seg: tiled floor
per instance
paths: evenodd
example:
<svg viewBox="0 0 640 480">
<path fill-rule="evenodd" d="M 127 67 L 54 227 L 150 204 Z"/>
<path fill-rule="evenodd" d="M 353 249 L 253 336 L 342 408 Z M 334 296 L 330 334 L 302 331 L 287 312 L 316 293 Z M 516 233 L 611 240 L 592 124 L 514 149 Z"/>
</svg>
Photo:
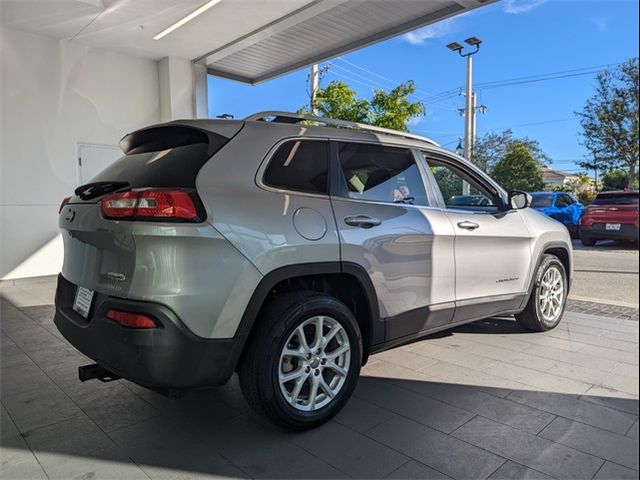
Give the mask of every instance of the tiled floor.
<svg viewBox="0 0 640 480">
<path fill-rule="evenodd" d="M 251 413 L 242 398 L 236 378 L 228 386 L 193 393 L 179 400 L 168 399 L 123 380 L 105 384 L 95 381 L 82 384 L 77 381 L 77 366 L 88 361 L 66 344 L 52 325 L 51 279 L 35 284 L 0 285 L 1 305 L 1 478 L 119 479 L 258 478 L 474 478 L 509 479 L 587 478 L 612 479 L 638 478 L 638 322 L 567 312 L 559 329 L 543 334 L 524 333 L 511 319 L 493 319 L 473 324 L 371 357 L 352 400 L 336 420 L 305 434 L 280 431 Z"/>
</svg>

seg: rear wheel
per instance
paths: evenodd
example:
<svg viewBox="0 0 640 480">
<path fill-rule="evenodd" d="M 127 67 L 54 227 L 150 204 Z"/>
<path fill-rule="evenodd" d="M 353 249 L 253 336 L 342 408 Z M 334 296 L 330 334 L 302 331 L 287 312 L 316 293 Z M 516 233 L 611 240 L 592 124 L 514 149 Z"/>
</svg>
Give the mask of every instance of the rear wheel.
<svg viewBox="0 0 640 480">
<path fill-rule="evenodd" d="M 517 321 L 525 329 L 536 331 L 546 331 L 554 328 L 559 324 L 565 309 L 568 288 L 566 272 L 563 263 L 554 255 L 544 254 L 537 271 L 535 282 L 530 298 L 524 310 L 515 316 Z"/>
<path fill-rule="evenodd" d="M 362 357 L 362 343 L 359 327 L 351 311 L 340 301 L 330 296 L 313 292 L 294 292 L 281 295 L 272 300 L 264 310 L 253 333 L 240 366 L 240 382 L 243 394 L 254 410 L 267 416 L 276 424 L 290 429 L 305 429 L 314 427 L 328 420 L 341 410 L 353 392 L 359 375 Z"/>
<path fill-rule="evenodd" d="M 581 232 L 580 233 L 580 237 L 581 243 L 585 246 L 593 246 L 596 244 L 596 240 Z"/>
</svg>

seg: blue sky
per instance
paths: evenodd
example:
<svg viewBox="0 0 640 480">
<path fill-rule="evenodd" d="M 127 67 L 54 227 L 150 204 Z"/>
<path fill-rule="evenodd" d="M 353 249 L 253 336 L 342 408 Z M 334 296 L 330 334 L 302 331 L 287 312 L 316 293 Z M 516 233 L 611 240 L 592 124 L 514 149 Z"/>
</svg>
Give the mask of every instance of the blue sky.
<svg viewBox="0 0 640 480">
<path fill-rule="evenodd" d="M 512 128 L 516 135 L 536 139 L 553 160 L 554 168 L 573 172 L 581 169 L 574 163 L 588 154 L 580 144 L 579 123 L 574 114 L 593 92 L 595 73 L 582 74 L 638 56 L 638 1 L 629 0 L 580 1 L 575 0 L 503 0 L 469 13 L 360 50 L 331 61 L 322 86 L 335 79 L 345 81 L 361 96 L 369 98 L 374 88 L 388 88 L 406 80 L 415 80 L 418 91 L 414 97 L 426 103 L 427 115 L 411 126 L 412 131 L 429 137 L 454 150 L 465 126 L 457 110 L 463 106 L 464 98 L 455 94 L 447 98 L 432 97 L 464 86 L 465 61 L 445 48 L 446 44 L 473 36 L 484 40 L 480 51 L 474 58 L 474 81 L 479 103 L 487 106 L 486 113 L 477 117 L 478 134 Z M 295 110 L 308 103 L 307 69 L 256 86 L 252 86 L 209 76 L 209 116 L 229 113 L 239 118 L 261 110 Z M 568 72 L 564 78 L 518 84 L 491 88 L 487 83 L 553 73 Z"/>
</svg>

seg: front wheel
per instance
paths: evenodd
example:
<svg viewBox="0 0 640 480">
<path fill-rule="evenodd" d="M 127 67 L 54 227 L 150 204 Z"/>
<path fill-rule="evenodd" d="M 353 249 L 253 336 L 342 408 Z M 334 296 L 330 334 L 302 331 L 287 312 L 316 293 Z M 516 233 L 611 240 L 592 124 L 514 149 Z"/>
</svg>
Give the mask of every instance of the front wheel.
<svg viewBox="0 0 640 480">
<path fill-rule="evenodd" d="M 516 315 L 517 322 L 526 329 L 536 331 L 546 331 L 554 328 L 559 324 L 565 309 L 568 291 L 567 275 L 563 264 L 555 255 L 544 254 L 536 273 L 535 283 L 528 302 L 524 310 Z"/>
<path fill-rule="evenodd" d="M 357 322 L 349 308 L 337 299 L 330 296 L 313 292 L 292 292 L 279 295 L 267 305 L 260 317 L 245 351 L 239 370 L 242 392 L 253 409 L 264 414 L 273 422 L 286 428 L 301 430 L 314 427 L 328 420 L 340 411 L 349 399 L 357 382 L 362 360 L 362 340 Z"/>
</svg>

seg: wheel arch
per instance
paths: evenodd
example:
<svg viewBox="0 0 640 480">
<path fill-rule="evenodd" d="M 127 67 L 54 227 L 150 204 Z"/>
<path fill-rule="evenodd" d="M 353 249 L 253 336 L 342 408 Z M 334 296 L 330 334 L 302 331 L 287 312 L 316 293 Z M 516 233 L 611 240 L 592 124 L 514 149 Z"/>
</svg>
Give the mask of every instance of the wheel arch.
<svg viewBox="0 0 640 480">
<path fill-rule="evenodd" d="M 384 339 L 384 323 L 379 321 L 378 299 L 368 273 L 359 265 L 348 262 L 315 262 L 281 267 L 266 274 L 259 283 L 242 317 L 236 336 L 244 339 L 239 361 L 244 354 L 254 327 L 260 316 L 261 311 L 272 297 L 284 292 L 299 290 L 310 290 L 332 295 L 345 303 L 355 316 L 361 330 L 363 341 L 363 365 L 367 360 L 371 345 Z"/>
<path fill-rule="evenodd" d="M 527 294 L 520 308 L 524 308 L 528 302 L 534 287 L 538 269 L 545 254 L 550 254 L 556 256 L 564 266 L 567 277 L 568 291 L 570 288 L 572 277 L 572 261 L 571 248 L 566 243 L 559 241 L 552 241 L 546 243 L 542 246 L 534 267 L 531 272 L 528 287 Z"/>
</svg>

